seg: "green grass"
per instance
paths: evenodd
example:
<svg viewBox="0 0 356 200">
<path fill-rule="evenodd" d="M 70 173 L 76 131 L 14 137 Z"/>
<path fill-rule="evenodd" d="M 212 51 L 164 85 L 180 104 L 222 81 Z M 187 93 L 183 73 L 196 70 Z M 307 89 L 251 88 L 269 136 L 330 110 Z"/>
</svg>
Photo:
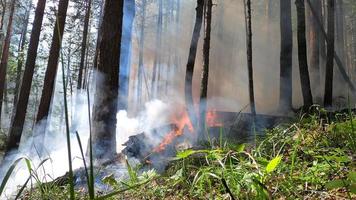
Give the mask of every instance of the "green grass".
<svg viewBox="0 0 356 200">
<path fill-rule="evenodd" d="M 228 198 L 239 199 L 318 199 L 322 198 L 339 199 L 356 199 L 356 168 L 353 141 L 353 123 L 349 115 L 340 115 L 331 122 L 316 115 L 302 116 L 299 121 L 288 125 L 283 125 L 267 131 L 267 137 L 259 139 L 257 145 L 237 145 L 220 142 L 214 145 L 213 150 L 209 147 L 200 151 L 188 150 L 177 153 L 176 160 L 171 163 L 165 174 L 159 175 L 151 182 L 141 187 L 117 195 L 115 199 L 224 199 Z"/>
<path fill-rule="evenodd" d="M 355 118 L 352 113 L 336 115 L 332 120 L 320 117 L 321 114 L 302 115 L 296 122 L 279 126 L 267 131 L 265 138 L 257 138 L 257 144 L 230 144 L 221 137 L 215 143 L 211 141 L 205 149 L 197 150 L 187 150 L 177 153 L 176 157 L 169 164 L 164 174 L 158 174 L 153 170 L 140 174 L 138 168 L 131 167 L 127 161 L 129 180 L 116 180 L 111 176 L 105 177 L 103 181 L 115 189 L 111 194 L 96 194 L 96 199 L 319 199 L 323 198 L 330 199 L 356 199 L 356 167 L 354 149 L 355 139 L 354 126 Z M 44 191 L 37 189 L 28 190 L 23 193 L 28 199 L 66 199 L 70 196 L 68 186 L 62 187 L 52 185 Z M 76 199 L 88 199 L 88 194 L 76 190 Z"/>
</svg>

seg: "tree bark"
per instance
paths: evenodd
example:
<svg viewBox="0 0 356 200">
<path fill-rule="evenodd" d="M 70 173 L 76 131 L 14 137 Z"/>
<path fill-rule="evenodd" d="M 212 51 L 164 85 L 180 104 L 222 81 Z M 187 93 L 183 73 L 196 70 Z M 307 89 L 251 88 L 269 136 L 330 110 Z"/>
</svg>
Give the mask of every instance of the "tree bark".
<svg viewBox="0 0 356 200">
<path fill-rule="evenodd" d="M 163 0 L 157 0 L 159 1 L 158 10 L 158 15 L 156 31 L 156 45 L 155 43 L 156 48 L 153 67 L 153 72 L 151 84 L 151 92 L 152 98 L 153 98 L 157 97 L 158 83 L 158 70 L 161 63 L 160 64 L 161 58 L 161 52 L 162 35 L 163 17 Z"/>
<path fill-rule="evenodd" d="M 60 0 L 59 2 L 57 15 L 53 32 L 52 42 L 49 54 L 48 62 L 44 80 L 44 85 L 42 91 L 40 103 L 39 108 L 37 115 L 36 122 L 38 123 L 42 120 L 46 119 L 49 113 L 50 106 L 54 90 L 56 74 L 57 74 L 58 63 L 59 55 L 61 47 L 65 24 L 67 10 L 68 8 L 68 0 Z M 46 127 L 42 125 L 43 130 L 40 130 L 39 134 L 43 133 Z"/>
<path fill-rule="evenodd" d="M 203 57 L 204 63 L 203 65 L 202 76 L 200 94 L 200 122 L 199 124 L 200 130 L 199 132 L 201 140 L 203 138 L 205 129 L 206 127 L 206 117 L 207 105 L 208 87 L 209 75 L 210 53 L 211 29 L 213 28 L 211 27 L 212 21 L 212 8 L 213 4 L 212 0 L 207 0 L 207 5 L 205 5 L 206 11 L 205 22 L 206 26 L 204 43 L 203 48 L 203 53 L 204 59 Z"/>
<path fill-rule="evenodd" d="M 99 26 L 98 31 L 96 43 L 96 48 L 94 57 L 93 66 L 94 69 L 97 69 L 98 65 L 98 62 L 99 52 L 100 54 L 99 50 L 99 46 L 102 38 L 100 28 L 102 23 L 103 11 L 103 5 L 105 2 L 105 0 L 101 0 L 100 13 L 99 15 L 98 28 Z"/>
<path fill-rule="evenodd" d="M 321 71 L 320 70 L 320 31 L 317 24 L 316 20 L 313 15 L 311 11 L 309 4 L 306 8 L 308 32 L 308 48 L 310 51 L 308 52 L 309 60 L 310 72 L 311 82 L 312 92 L 318 103 L 320 103 L 321 97 L 321 92 L 320 92 L 322 88 L 320 88 L 321 83 L 320 76 Z M 320 0 L 313 0 L 312 5 L 316 10 L 319 18 L 321 15 L 321 4 Z"/>
<path fill-rule="evenodd" d="M 293 44 L 293 38 L 292 21 L 291 4 L 291 0 L 280 0 L 280 25 L 281 41 L 280 64 L 280 95 L 279 106 L 281 111 L 290 111 L 292 108 L 292 66 Z"/>
<path fill-rule="evenodd" d="M 193 92 L 193 75 L 196 57 L 197 51 L 198 41 L 199 41 L 202 24 L 203 20 L 204 0 L 197 0 L 196 14 L 196 18 L 193 33 L 189 52 L 188 61 L 186 66 L 185 83 L 185 101 L 190 119 L 193 125 L 197 122 L 197 118 L 194 107 Z"/>
<path fill-rule="evenodd" d="M 122 32 L 123 12 L 123 0 L 105 0 L 103 21 L 101 27 L 101 31 L 102 39 L 100 45 L 100 52 L 98 68 L 100 80 L 97 80 L 96 85 L 96 92 L 94 101 L 93 118 L 93 156 L 97 159 L 109 159 L 113 158 L 116 152 L 116 125 L 117 121 L 116 117 L 118 105 L 119 73 L 120 60 L 119 62 Z"/>
<path fill-rule="evenodd" d="M 3 40 L 3 32 L 4 20 L 6 13 L 6 7 L 7 5 L 6 0 L 0 0 L 1 5 L 2 9 L 0 23 L 0 49 L 1 51 L 2 50 Z M 0 59 L 2 54 L 2 52 L 0 51 Z"/>
<path fill-rule="evenodd" d="M 249 95 L 250 109 L 253 116 L 257 115 L 256 114 L 255 99 L 254 94 L 254 90 L 253 71 L 253 60 L 252 41 L 252 24 L 251 5 L 251 0 L 244 0 L 246 5 L 245 4 L 245 9 L 246 29 L 246 33 L 247 53 L 247 62 L 248 68 L 249 88 Z"/>
<path fill-rule="evenodd" d="M 6 34 L 3 47 L 2 50 L 2 55 L 0 65 L 0 124 L 2 115 L 1 114 L 4 96 L 5 91 L 6 89 L 5 84 L 6 86 L 6 79 L 7 69 L 9 54 L 10 45 L 12 34 L 12 26 L 15 8 L 16 0 L 13 0 L 10 7 L 10 13 L 7 28 Z M 1 128 L 1 123 L 0 126 Z"/>
<path fill-rule="evenodd" d="M 83 89 L 83 74 L 85 62 L 86 53 L 87 45 L 88 32 L 89 28 L 89 24 L 91 8 L 92 1 L 90 0 L 86 0 L 85 3 L 86 3 L 85 10 L 85 17 L 84 21 L 83 34 L 81 48 L 81 53 L 79 69 L 78 76 L 78 81 L 77 88 L 78 90 Z"/>
<path fill-rule="evenodd" d="M 305 7 L 304 0 L 296 0 L 297 11 L 298 41 L 298 59 L 299 63 L 300 77 L 302 89 L 303 99 L 304 105 L 305 107 L 309 107 L 314 104 L 313 103 L 313 99 L 311 90 L 309 73 L 307 59 L 306 33 L 305 16 Z"/>
<path fill-rule="evenodd" d="M 7 145 L 7 152 L 18 147 L 21 137 L 25 120 L 28 103 L 34 72 L 37 54 L 42 25 L 44 13 L 46 2 L 46 0 L 38 0 L 37 5 L 35 12 L 35 16 L 31 33 L 30 39 L 25 65 L 25 69 L 23 74 L 22 83 L 20 87 L 20 91 L 19 93 L 17 105 L 15 106 L 15 110 L 10 130 Z"/>
<path fill-rule="evenodd" d="M 326 71 L 325 87 L 324 102 L 324 106 L 326 107 L 330 107 L 332 106 L 333 96 L 333 91 L 334 63 L 334 55 L 335 31 L 335 0 L 328 0 L 328 19 L 327 40 L 327 50 Z"/>
</svg>

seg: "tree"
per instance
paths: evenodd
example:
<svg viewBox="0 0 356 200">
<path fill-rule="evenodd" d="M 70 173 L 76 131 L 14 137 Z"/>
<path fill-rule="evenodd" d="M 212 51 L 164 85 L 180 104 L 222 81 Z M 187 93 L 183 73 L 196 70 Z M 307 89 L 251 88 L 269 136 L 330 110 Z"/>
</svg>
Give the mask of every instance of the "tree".
<svg viewBox="0 0 356 200">
<path fill-rule="evenodd" d="M 100 29 L 102 37 L 100 45 L 100 50 L 98 68 L 99 74 L 96 83 L 96 90 L 94 102 L 93 117 L 93 156 L 98 159 L 110 159 L 116 154 L 116 113 L 118 105 L 119 73 L 120 60 L 119 62 L 122 32 L 123 12 L 123 0 L 105 0 L 104 13 L 102 24 Z"/>
<path fill-rule="evenodd" d="M 24 57 L 24 53 L 27 37 L 26 38 L 30 14 L 30 9 L 32 5 L 32 1 L 28 1 L 28 8 L 25 13 L 23 21 L 23 27 L 21 31 L 21 34 L 18 47 L 17 67 L 16 78 L 16 83 L 13 101 L 14 109 L 16 106 L 16 104 L 18 99 L 18 95 L 21 79 L 23 64 Z"/>
<path fill-rule="evenodd" d="M 1 16 L 0 23 L 0 49 L 1 51 L 2 49 L 3 35 L 3 31 L 4 21 L 6 13 L 7 1 L 5 0 L 0 0 L 1 9 L 1 13 L 0 18 Z M 0 57 L 1 57 L 1 53 L 2 53 L 0 50 Z"/>
<path fill-rule="evenodd" d="M 157 22 L 155 44 L 156 47 L 154 48 L 156 49 L 155 54 L 153 68 L 153 72 L 151 86 L 151 94 L 153 98 L 157 96 L 158 84 L 158 72 L 160 67 L 161 57 L 162 36 L 163 16 L 163 0 L 158 0 L 158 13 Z"/>
<path fill-rule="evenodd" d="M 25 66 L 25 70 L 24 71 L 17 104 L 16 103 L 14 114 L 9 133 L 7 144 L 7 149 L 8 151 L 18 147 L 21 137 L 25 120 L 30 93 L 34 72 L 37 55 L 40 36 L 44 13 L 46 2 L 46 0 L 38 0 L 37 5 L 35 12 L 35 16 L 31 33 L 30 39 Z"/>
<path fill-rule="evenodd" d="M 9 56 L 10 44 L 12 33 L 12 27 L 13 19 L 15 8 L 16 0 L 13 0 L 10 6 L 10 13 L 8 21 L 7 29 L 3 47 L 2 50 L 0 66 L 0 124 L 1 122 L 1 114 L 3 102 L 4 94 L 5 90 L 6 90 L 5 86 L 6 82 L 6 77 L 8 61 Z"/>
<path fill-rule="evenodd" d="M 83 89 L 83 73 L 85 62 L 86 53 L 87 45 L 88 32 L 89 28 L 89 24 L 91 8 L 92 1 L 90 0 L 86 0 L 85 3 L 85 17 L 84 21 L 83 34 L 81 48 L 81 54 L 79 67 L 78 78 L 77 90 Z"/>
<path fill-rule="evenodd" d="M 347 73 L 340 58 L 334 50 L 334 58 L 341 75 L 350 88 L 353 93 L 354 91 L 355 93 L 356 89 L 353 83 Z M 323 25 L 317 14 L 317 12 L 313 7 L 310 0 L 307 0 L 307 2 L 311 9 L 311 11 L 315 18 L 319 28 L 321 31 L 322 38 L 328 43 L 328 37 Z M 321 49 L 322 55 L 324 51 L 323 49 L 323 45 L 321 45 Z M 323 44 L 323 43 L 324 42 L 320 43 Z M 323 58 L 323 55 L 322 56 Z"/>
<path fill-rule="evenodd" d="M 252 44 L 252 25 L 251 6 L 251 0 L 245 0 L 245 10 L 246 30 L 246 34 L 247 54 L 247 62 L 248 68 L 249 88 L 250 109 L 253 116 L 257 115 L 256 114 L 255 100 L 254 93 L 253 71 Z"/>
<path fill-rule="evenodd" d="M 324 106 L 327 107 L 332 106 L 333 93 L 333 89 L 334 63 L 334 56 L 335 30 L 335 0 L 328 0 L 327 5 L 328 9 L 327 34 L 327 51 L 326 70 L 325 87 L 324 102 Z"/>
<path fill-rule="evenodd" d="M 140 107 L 142 103 L 142 91 L 145 73 L 144 75 L 144 49 L 145 33 L 146 13 L 146 0 L 142 0 L 141 9 L 141 22 L 140 27 L 139 46 L 139 52 L 138 71 L 137 95 L 137 103 L 138 107 Z"/>
<path fill-rule="evenodd" d="M 53 32 L 52 41 L 50 49 L 47 67 L 45 75 L 43 88 L 42 91 L 40 103 L 37 115 L 36 122 L 38 123 L 42 120 L 46 119 L 49 113 L 50 105 L 54 91 L 55 79 L 57 72 L 59 55 L 61 47 L 64 30 L 67 13 L 68 5 L 68 0 L 60 0 L 58 7 L 57 15 Z M 39 130 L 39 134 L 43 133 L 46 127 L 44 125 L 43 129 Z"/>
<path fill-rule="evenodd" d="M 193 94 L 193 90 L 192 86 L 193 82 L 193 75 L 196 57 L 197 52 L 197 48 L 201 30 L 203 19 L 204 4 L 204 0 L 197 0 L 196 15 L 195 23 L 191 41 L 190 48 L 188 56 L 188 61 L 186 66 L 185 83 L 185 101 L 190 119 L 192 122 L 192 124 L 197 123 L 197 117 L 195 113 L 194 107 Z"/>
<path fill-rule="evenodd" d="M 320 29 L 319 29 L 317 24 L 317 20 L 313 15 L 310 7 L 311 6 L 306 6 L 307 13 L 306 11 L 307 16 L 308 44 L 309 53 L 308 51 L 309 61 L 310 70 L 311 82 L 312 92 L 316 97 L 318 101 L 321 97 L 320 78 L 320 40 L 321 38 L 320 33 Z M 313 0 L 312 3 L 313 9 L 314 7 L 317 12 L 318 18 L 321 19 L 321 1 L 319 0 Z"/>
<path fill-rule="evenodd" d="M 279 106 L 282 111 L 286 110 L 290 111 L 292 108 L 292 66 L 293 44 L 293 38 L 292 21 L 291 4 L 291 0 L 280 0 L 280 26 L 281 40 L 280 63 L 280 95 Z"/>
<path fill-rule="evenodd" d="M 124 19 L 121 48 L 120 68 L 120 75 L 119 82 L 120 80 L 119 87 L 120 85 L 119 94 L 119 110 L 124 109 L 128 109 L 129 84 L 130 71 L 131 67 L 131 54 L 132 33 L 133 25 L 135 14 L 135 1 L 133 0 L 125 0 L 124 3 Z"/>
<path fill-rule="evenodd" d="M 200 94 L 200 124 L 199 122 L 200 129 L 199 133 L 201 134 L 200 138 L 202 138 L 202 136 L 205 130 L 206 126 L 205 122 L 206 120 L 207 101 L 208 87 L 209 74 L 210 54 L 210 46 L 211 34 L 212 12 L 212 8 L 213 4 L 212 0 L 208 0 L 206 5 L 205 6 L 206 11 L 204 12 L 206 13 L 205 20 L 206 26 L 204 43 L 203 48 L 204 66 L 203 64 L 202 76 Z"/>
<path fill-rule="evenodd" d="M 312 105 L 313 103 L 313 99 L 311 90 L 309 73 L 308 66 L 307 56 L 306 35 L 305 13 L 305 7 L 304 0 L 296 0 L 297 14 L 297 29 L 298 49 L 298 57 L 299 65 L 300 77 L 302 89 L 303 98 L 304 106 L 308 107 Z"/>
</svg>

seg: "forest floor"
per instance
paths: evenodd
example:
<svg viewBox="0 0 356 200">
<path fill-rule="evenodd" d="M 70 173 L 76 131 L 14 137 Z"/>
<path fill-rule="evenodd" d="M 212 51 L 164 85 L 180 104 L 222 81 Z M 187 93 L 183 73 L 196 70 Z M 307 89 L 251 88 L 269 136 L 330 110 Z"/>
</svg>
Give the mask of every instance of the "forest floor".
<svg viewBox="0 0 356 200">
<path fill-rule="evenodd" d="M 129 177 L 126 181 L 116 180 L 110 176 L 105 178 L 104 182 L 112 186 L 114 192 L 102 199 L 166 199 L 170 200 L 181 199 L 356 199 L 356 159 L 355 155 L 356 149 L 356 116 L 350 113 L 346 114 L 336 114 L 332 120 L 324 117 L 323 110 L 320 110 L 316 113 L 302 115 L 292 123 L 282 124 L 272 129 L 266 131 L 266 137 L 258 139 L 257 144 L 231 144 L 223 139 L 216 141 L 209 141 L 204 150 L 186 150 L 178 153 L 162 175 L 153 170 L 140 173 L 139 167 L 135 168 L 128 165 Z M 54 185 L 45 189 L 40 185 L 41 190 L 24 191 L 24 199 L 68 199 L 68 187 L 58 187 Z M 77 198 L 87 199 L 86 192 L 76 190 Z"/>
</svg>

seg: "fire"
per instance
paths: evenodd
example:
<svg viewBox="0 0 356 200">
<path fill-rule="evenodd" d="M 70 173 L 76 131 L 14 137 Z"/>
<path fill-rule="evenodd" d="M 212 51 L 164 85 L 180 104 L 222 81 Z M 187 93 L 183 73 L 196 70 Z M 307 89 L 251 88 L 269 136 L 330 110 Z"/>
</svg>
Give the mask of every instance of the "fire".
<svg viewBox="0 0 356 200">
<path fill-rule="evenodd" d="M 172 118 L 172 122 L 175 126 L 175 128 L 166 135 L 162 141 L 153 151 L 154 152 L 159 153 L 157 152 L 162 152 L 165 148 L 165 147 L 173 142 L 175 138 L 180 136 L 184 134 L 184 130 L 186 126 L 188 130 L 191 133 L 195 132 L 194 131 L 194 129 L 189 117 L 184 108 L 183 111 L 181 111 L 175 112 L 174 116 Z"/>
<path fill-rule="evenodd" d="M 220 121 L 219 120 L 218 114 L 217 114 L 216 110 L 211 110 L 206 113 L 206 123 L 208 127 L 219 127 L 223 126 L 223 123 Z"/>
<path fill-rule="evenodd" d="M 175 126 L 175 128 L 166 134 L 161 143 L 155 148 L 154 148 L 153 152 L 158 153 L 164 151 L 167 145 L 171 144 L 175 139 L 176 138 L 184 134 L 185 128 L 191 133 L 194 133 L 194 128 L 188 114 L 185 109 L 181 109 L 176 112 L 173 113 L 175 114 L 171 117 L 171 121 Z M 223 123 L 220 121 L 217 113 L 216 110 L 211 110 L 206 113 L 206 122 L 208 127 L 218 127 L 223 126 Z"/>
</svg>

